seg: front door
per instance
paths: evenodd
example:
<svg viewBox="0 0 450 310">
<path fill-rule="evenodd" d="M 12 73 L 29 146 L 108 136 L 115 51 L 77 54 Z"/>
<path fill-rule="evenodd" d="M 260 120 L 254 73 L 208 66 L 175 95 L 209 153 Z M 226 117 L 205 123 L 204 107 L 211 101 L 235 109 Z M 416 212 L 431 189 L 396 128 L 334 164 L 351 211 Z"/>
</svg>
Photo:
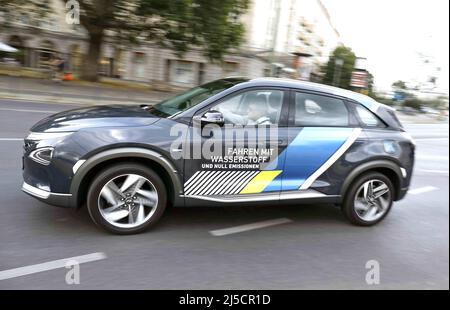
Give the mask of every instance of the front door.
<svg viewBox="0 0 450 310">
<path fill-rule="evenodd" d="M 277 200 L 281 189 L 281 179 L 284 163 L 283 150 L 286 146 L 288 101 L 285 89 L 267 88 L 253 88 L 229 95 L 196 114 L 190 134 L 190 149 L 185 161 L 185 172 L 184 193 L 187 205 L 196 204 L 201 200 L 223 202 L 232 202 L 256 199 L 263 195 L 272 200 Z M 225 120 L 223 126 L 201 124 L 200 120 L 207 111 L 219 111 Z"/>
</svg>

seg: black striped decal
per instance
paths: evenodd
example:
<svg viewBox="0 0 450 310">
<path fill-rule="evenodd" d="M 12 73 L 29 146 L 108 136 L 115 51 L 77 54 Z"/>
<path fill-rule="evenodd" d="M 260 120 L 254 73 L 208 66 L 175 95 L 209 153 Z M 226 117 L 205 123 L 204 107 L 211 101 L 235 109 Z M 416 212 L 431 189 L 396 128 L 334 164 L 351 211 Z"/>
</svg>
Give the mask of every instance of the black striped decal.
<svg viewBox="0 0 450 310">
<path fill-rule="evenodd" d="M 260 172 L 258 171 L 198 171 L 185 183 L 184 192 L 186 196 L 227 195 L 234 195 L 239 193 L 250 181 L 254 177 Z"/>
</svg>

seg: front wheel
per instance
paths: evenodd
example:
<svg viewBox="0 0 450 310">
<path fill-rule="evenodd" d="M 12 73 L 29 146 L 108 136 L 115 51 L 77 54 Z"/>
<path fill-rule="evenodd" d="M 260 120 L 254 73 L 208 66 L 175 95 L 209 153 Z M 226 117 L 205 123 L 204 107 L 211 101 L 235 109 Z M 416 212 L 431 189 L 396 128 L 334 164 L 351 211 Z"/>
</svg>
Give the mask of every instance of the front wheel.
<svg viewBox="0 0 450 310">
<path fill-rule="evenodd" d="M 119 234 L 132 234 L 141 232 L 147 229 L 156 223 L 162 215 L 166 206 L 167 196 L 165 186 L 160 177 L 152 170 L 142 165 L 131 163 L 112 165 L 98 174 L 93 181 L 88 192 L 87 201 L 87 205 L 90 216 L 95 223 L 108 231 Z"/>
<path fill-rule="evenodd" d="M 371 172 L 360 177 L 352 184 L 346 193 L 342 207 L 342 211 L 346 217 L 351 223 L 362 226 L 371 226 L 381 221 L 389 212 L 393 204 L 394 192 L 394 188 L 392 182 L 383 174 L 375 172 Z"/>
</svg>

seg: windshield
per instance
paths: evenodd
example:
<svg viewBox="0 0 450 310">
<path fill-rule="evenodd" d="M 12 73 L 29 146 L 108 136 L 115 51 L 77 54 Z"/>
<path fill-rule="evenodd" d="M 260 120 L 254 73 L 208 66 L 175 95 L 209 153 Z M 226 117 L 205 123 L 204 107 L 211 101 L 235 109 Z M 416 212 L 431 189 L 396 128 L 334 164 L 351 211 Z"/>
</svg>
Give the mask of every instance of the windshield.
<svg viewBox="0 0 450 310">
<path fill-rule="evenodd" d="M 232 79 L 224 79 L 218 80 L 195 87 L 188 90 L 148 108 L 148 111 L 156 116 L 165 117 L 173 116 L 182 112 L 225 90 L 239 83 L 247 81 L 246 79 L 241 79 L 236 78 Z"/>
</svg>

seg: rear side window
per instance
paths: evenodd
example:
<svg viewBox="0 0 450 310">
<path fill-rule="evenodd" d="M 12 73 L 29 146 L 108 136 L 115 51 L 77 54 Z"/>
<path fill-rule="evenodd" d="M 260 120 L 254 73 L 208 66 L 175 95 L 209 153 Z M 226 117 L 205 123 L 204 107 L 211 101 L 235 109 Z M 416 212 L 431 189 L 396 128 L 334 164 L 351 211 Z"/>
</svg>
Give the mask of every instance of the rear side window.
<svg viewBox="0 0 450 310">
<path fill-rule="evenodd" d="M 294 118 L 295 126 L 301 127 L 310 126 L 335 126 L 340 127 L 349 125 L 349 113 L 344 102 L 339 99 L 313 94 L 295 92 L 295 116 Z"/>
<path fill-rule="evenodd" d="M 358 104 L 355 107 L 356 112 L 362 124 L 368 127 L 385 127 L 383 123 L 379 120 L 379 118 L 366 108 Z"/>
</svg>

